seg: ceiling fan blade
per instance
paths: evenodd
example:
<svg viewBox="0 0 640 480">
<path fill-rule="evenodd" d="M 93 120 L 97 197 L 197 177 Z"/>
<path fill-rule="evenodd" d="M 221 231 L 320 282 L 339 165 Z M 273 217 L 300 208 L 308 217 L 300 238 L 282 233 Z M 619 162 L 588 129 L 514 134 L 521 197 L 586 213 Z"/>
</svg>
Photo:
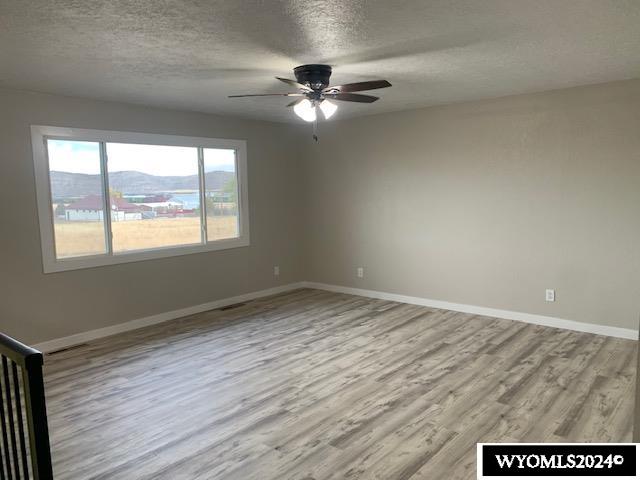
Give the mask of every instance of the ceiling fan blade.
<svg viewBox="0 0 640 480">
<path fill-rule="evenodd" d="M 298 97 L 305 96 L 305 94 L 301 93 L 286 93 L 278 94 L 280 93 L 275 93 L 273 94 L 253 94 L 233 95 L 229 95 L 228 98 L 250 97 L 274 96 L 279 96 Z"/>
<path fill-rule="evenodd" d="M 301 84 L 296 81 L 284 78 L 279 77 L 275 77 L 275 78 L 296 88 L 309 92 L 314 91 L 309 86 L 302 84 Z"/>
<path fill-rule="evenodd" d="M 299 99 L 295 100 L 286 105 L 286 107 L 293 107 L 302 101 L 304 100 L 302 99 Z"/>
<path fill-rule="evenodd" d="M 341 101 L 357 102 L 362 103 L 372 103 L 378 100 L 380 98 L 374 96 L 361 94 L 351 93 L 334 93 L 336 94 L 331 94 L 325 95 L 329 98 Z"/>
<path fill-rule="evenodd" d="M 347 93 L 348 92 L 353 92 L 364 91 L 383 88 L 391 87 L 392 85 L 386 80 L 375 80 L 373 81 L 369 81 L 353 83 L 343 85 L 333 86 L 329 86 L 322 91 L 327 92 L 334 91 Z"/>
</svg>

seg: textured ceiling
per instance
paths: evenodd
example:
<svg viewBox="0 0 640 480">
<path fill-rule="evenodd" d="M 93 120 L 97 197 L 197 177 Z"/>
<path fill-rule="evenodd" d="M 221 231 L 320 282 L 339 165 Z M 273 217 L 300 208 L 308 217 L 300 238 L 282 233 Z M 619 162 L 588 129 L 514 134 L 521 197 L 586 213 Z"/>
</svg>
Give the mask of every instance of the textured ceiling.
<svg viewBox="0 0 640 480">
<path fill-rule="evenodd" d="M 203 0 L 0 0 L 0 85 L 31 90 L 280 121 L 298 121 L 285 106 L 287 98 L 227 99 L 228 94 L 286 92 L 288 87 L 272 78 L 276 75 L 294 77 L 290 69 L 302 63 L 328 63 L 334 66 L 333 84 L 381 78 L 387 79 L 395 86 L 379 92 L 382 100 L 370 105 L 340 103 L 339 118 L 622 79 L 640 77 L 640 0 L 389 0 L 381 1 L 361 0 L 219 1 Z"/>
</svg>

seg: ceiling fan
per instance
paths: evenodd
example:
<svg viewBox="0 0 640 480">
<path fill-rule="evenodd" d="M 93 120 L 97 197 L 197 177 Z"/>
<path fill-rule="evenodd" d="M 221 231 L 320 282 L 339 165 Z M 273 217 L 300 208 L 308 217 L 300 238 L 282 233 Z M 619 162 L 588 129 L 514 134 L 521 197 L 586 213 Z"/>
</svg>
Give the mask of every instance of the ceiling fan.
<svg viewBox="0 0 640 480">
<path fill-rule="evenodd" d="M 375 102 L 379 97 L 352 92 L 357 92 L 390 87 L 390 83 L 385 80 L 375 80 L 335 86 L 330 86 L 329 81 L 332 71 L 331 66 L 320 64 L 308 64 L 294 68 L 295 81 L 290 79 L 275 77 L 279 80 L 297 89 L 296 93 L 253 94 L 243 95 L 232 95 L 228 98 L 270 96 L 300 97 L 287 105 L 287 107 L 293 107 L 294 111 L 299 117 L 308 122 L 315 122 L 317 118 L 317 108 L 321 110 L 326 120 L 336 112 L 338 106 L 329 100 L 346 101 L 350 102 L 369 103 Z"/>
</svg>

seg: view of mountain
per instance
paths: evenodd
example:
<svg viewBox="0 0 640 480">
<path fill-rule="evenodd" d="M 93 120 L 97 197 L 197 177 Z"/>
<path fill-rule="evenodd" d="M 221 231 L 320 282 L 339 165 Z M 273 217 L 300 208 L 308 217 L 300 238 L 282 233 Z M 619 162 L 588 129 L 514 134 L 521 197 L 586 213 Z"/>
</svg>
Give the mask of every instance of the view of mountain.
<svg viewBox="0 0 640 480">
<path fill-rule="evenodd" d="M 134 171 L 110 172 L 109 179 L 109 185 L 111 189 L 126 194 L 149 194 L 180 190 L 199 190 L 199 180 L 197 175 L 187 176 L 156 176 Z M 64 198 L 82 197 L 100 191 L 101 185 L 100 175 L 90 175 L 86 174 L 52 171 L 50 174 L 53 199 Z M 208 189 L 221 189 L 234 178 L 235 174 L 231 172 L 219 171 L 205 173 L 206 184 Z"/>
</svg>

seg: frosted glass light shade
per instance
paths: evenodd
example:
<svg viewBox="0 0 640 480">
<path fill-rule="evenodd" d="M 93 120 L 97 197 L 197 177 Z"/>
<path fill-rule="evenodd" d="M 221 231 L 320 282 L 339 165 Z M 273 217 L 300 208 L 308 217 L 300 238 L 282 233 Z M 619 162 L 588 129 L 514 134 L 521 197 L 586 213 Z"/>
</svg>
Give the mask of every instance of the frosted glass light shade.
<svg viewBox="0 0 640 480">
<path fill-rule="evenodd" d="M 337 111 L 338 107 L 337 105 L 333 103 L 328 100 L 323 100 L 320 104 L 319 106 L 322 111 L 324 115 L 325 119 L 328 119 Z"/>
<path fill-rule="evenodd" d="M 294 106 L 294 111 L 299 117 L 308 122 L 312 122 L 316 120 L 316 109 L 312 102 L 308 99 L 304 99 Z"/>
</svg>

